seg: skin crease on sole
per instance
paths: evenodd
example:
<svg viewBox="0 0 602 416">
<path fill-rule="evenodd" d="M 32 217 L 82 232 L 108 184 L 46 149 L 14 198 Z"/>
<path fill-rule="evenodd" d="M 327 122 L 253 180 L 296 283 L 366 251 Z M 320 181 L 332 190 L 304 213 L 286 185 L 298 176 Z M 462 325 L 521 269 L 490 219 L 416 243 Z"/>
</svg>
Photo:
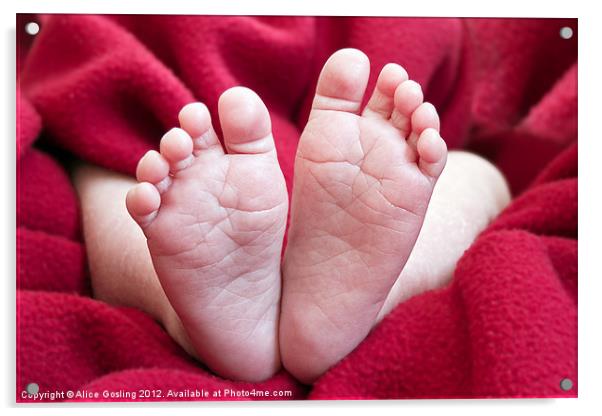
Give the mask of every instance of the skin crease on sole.
<svg viewBox="0 0 602 416">
<path fill-rule="evenodd" d="M 343 49 L 332 55 L 322 69 L 308 123 L 301 137 L 296 157 L 289 237 L 283 268 L 283 292 L 280 331 L 281 354 L 285 368 L 303 382 L 310 383 L 350 352 L 364 339 L 374 324 L 388 294 L 404 266 L 419 234 L 433 188 L 445 165 L 447 152 L 446 146 L 439 134 L 439 118 L 433 106 L 424 102 L 420 85 L 409 80 L 406 72 L 400 65 L 388 64 L 383 68 L 366 108 L 361 108 L 370 70 L 368 58 L 359 50 Z"/>
</svg>

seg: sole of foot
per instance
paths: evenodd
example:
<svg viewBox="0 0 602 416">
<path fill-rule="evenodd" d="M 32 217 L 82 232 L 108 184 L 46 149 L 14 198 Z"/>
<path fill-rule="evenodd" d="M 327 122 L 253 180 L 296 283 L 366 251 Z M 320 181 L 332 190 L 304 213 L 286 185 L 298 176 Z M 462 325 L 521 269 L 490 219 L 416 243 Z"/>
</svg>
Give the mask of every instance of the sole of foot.
<svg viewBox="0 0 602 416">
<path fill-rule="evenodd" d="M 399 65 L 389 64 L 382 69 L 371 97 L 363 109 L 362 104 L 371 68 L 367 56 L 356 49 L 343 49 L 332 55 L 321 72 L 308 123 L 301 137 L 295 162 L 295 172 L 288 243 L 283 266 L 283 291 L 280 333 L 281 354 L 285 368 L 301 381 L 310 383 L 354 349 L 366 336 L 374 324 L 388 294 L 404 266 L 419 234 L 433 188 L 445 165 L 447 148 L 439 133 L 439 118 L 434 106 L 424 101 L 420 85 L 408 79 L 406 71 Z"/>
<path fill-rule="evenodd" d="M 193 103 L 186 106 L 179 113 L 180 126 L 166 133 L 160 142 L 160 152 L 150 151 L 140 160 L 137 170 L 138 185 L 129 191 L 126 200 L 128 210 L 145 234 L 155 270 L 163 288 L 199 358 L 220 376 L 232 379 L 254 381 L 264 380 L 274 374 L 280 367 L 278 324 L 281 287 L 281 252 L 288 207 L 288 198 L 284 179 L 277 160 L 268 111 L 258 95 L 246 88 L 236 87 L 222 93 L 218 107 L 224 147 L 212 127 L 209 111 L 203 103 Z"/>
</svg>

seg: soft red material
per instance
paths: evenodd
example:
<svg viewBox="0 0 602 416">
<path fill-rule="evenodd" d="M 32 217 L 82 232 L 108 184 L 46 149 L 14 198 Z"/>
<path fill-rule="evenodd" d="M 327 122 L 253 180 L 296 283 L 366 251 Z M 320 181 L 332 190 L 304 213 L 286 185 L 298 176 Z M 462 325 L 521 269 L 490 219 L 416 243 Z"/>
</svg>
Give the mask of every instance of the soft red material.
<svg viewBox="0 0 602 416">
<path fill-rule="evenodd" d="M 73 400 L 132 400 L 122 392 L 142 389 L 226 391 L 277 390 L 292 392 L 285 399 L 475 397 L 575 397 L 577 392 L 577 42 L 560 38 L 559 28 L 570 25 L 577 34 L 577 20 L 434 19 L 269 17 L 51 16 L 38 16 L 42 31 L 33 41 L 20 35 L 17 128 L 18 191 L 17 224 L 17 401 L 31 401 L 20 394 L 29 382 L 38 382 L 41 391 L 84 390 L 92 395 Z M 243 84 L 256 90 L 270 109 L 279 157 L 290 191 L 295 148 L 307 115 L 320 67 L 335 49 L 351 46 L 364 50 L 372 61 L 371 88 L 380 67 L 388 61 L 402 63 L 442 114 L 442 133 L 450 148 L 468 148 L 493 160 L 505 172 L 517 197 L 461 258 L 450 286 L 419 295 L 398 306 L 362 344 L 312 386 L 302 386 L 284 371 L 264 383 L 235 383 L 210 374 L 206 368 L 190 359 L 149 316 L 134 309 L 113 307 L 90 297 L 77 199 L 61 160 L 72 157 L 132 175 L 139 157 L 149 149 L 156 148 L 163 131 L 176 125 L 178 109 L 192 100 L 202 100 L 210 107 L 217 127 L 216 100 L 227 87 Z M 575 386 L 569 391 L 560 390 L 560 380 L 570 378 Z M 102 391 L 114 391 L 119 397 L 103 397 Z"/>
</svg>

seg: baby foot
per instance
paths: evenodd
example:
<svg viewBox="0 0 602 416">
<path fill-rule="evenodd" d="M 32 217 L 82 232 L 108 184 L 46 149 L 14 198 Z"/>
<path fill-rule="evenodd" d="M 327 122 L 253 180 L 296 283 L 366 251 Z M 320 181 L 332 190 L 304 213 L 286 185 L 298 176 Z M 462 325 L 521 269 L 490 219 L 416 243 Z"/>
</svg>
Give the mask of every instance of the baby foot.
<svg viewBox="0 0 602 416">
<path fill-rule="evenodd" d="M 199 358 L 218 374 L 228 378 L 255 381 L 266 379 L 278 370 L 280 363 L 277 332 L 281 283 L 280 272 L 281 250 L 287 215 L 288 199 L 284 179 L 277 160 L 268 111 L 258 96 L 248 88 L 236 87 L 225 92 L 219 99 L 219 114 L 227 154 L 223 149 L 211 124 L 209 112 L 203 104 L 197 103 L 186 105 L 179 114 L 181 128 L 175 128 L 166 133 L 160 142 L 160 152 L 150 151 L 140 160 L 137 171 L 138 185 L 129 191 L 126 200 L 128 211 L 145 233 L 155 269 L 166 294 L 178 315 Z"/>
<path fill-rule="evenodd" d="M 440 121 L 432 104 L 424 103 L 420 85 L 408 79 L 406 71 L 400 65 L 388 64 L 382 69 L 374 91 L 364 110 L 360 112 L 369 74 L 369 59 L 359 50 L 343 49 L 331 56 L 321 73 L 309 121 L 301 137 L 296 158 L 289 239 L 283 269 L 283 294 L 280 331 L 281 352 L 284 366 L 301 381 L 310 382 L 354 349 L 370 331 L 389 292 L 405 264 L 419 234 L 433 188 L 445 165 L 447 149 L 438 132 Z"/>
</svg>

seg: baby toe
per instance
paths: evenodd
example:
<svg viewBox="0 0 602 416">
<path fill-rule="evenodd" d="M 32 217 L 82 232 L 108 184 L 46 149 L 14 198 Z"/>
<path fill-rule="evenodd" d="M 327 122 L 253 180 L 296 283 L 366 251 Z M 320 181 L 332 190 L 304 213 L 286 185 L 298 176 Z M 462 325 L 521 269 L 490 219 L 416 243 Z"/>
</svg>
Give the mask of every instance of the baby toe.
<svg viewBox="0 0 602 416">
<path fill-rule="evenodd" d="M 270 115 L 265 105 L 258 95 L 250 89 L 243 87 L 234 87 L 224 92 L 221 96 L 218 103 L 220 122 L 222 128 L 225 146 L 230 154 L 263 154 L 270 153 L 275 156 L 275 146 L 272 134 Z"/>
<path fill-rule="evenodd" d="M 440 122 L 438 114 L 434 106 L 430 103 L 424 102 L 416 108 L 411 117 L 412 127 L 412 131 L 419 134 L 423 131 L 428 128 L 432 128 L 439 131 L 440 126 Z"/>
<path fill-rule="evenodd" d="M 402 132 L 403 136 L 407 138 L 411 132 L 412 126 L 411 121 L 412 115 L 423 102 L 423 94 L 421 86 L 416 82 L 412 80 L 407 80 L 400 84 L 395 91 L 394 98 L 394 109 L 391 115 L 391 123 Z"/>
<path fill-rule="evenodd" d="M 185 105 L 180 112 L 178 116 L 181 128 L 190 135 L 193 141 L 194 150 L 201 150 L 214 147 L 217 149 L 223 150 L 211 122 L 211 117 L 208 109 L 206 105 L 200 102 L 196 102 Z"/>
<path fill-rule="evenodd" d="M 139 182 L 148 182 L 155 185 L 161 193 L 166 190 L 170 182 L 169 173 L 169 163 L 160 153 L 154 150 L 150 150 L 139 161 L 136 171 L 136 177 Z"/>
<path fill-rule="evenodd" d="M 159 192 L 155 186 L 146 182 L 138 184 L 128 191 L 126 198 L 126 206 L 128 211 L 132 217 L 143 229 L 153 220 L 156 215 L 161 203 L 161 198 Z"/>
<path fill-rule="evenodd" d="M 192 162 L 193 156 L 192 157 L 193 145 L 191 137 L 183 130 L 179 128 L 173 128 L 165 134 L 161 140 L 160 145 L 160 151 L 162 156 L 169 162 L 171 172 L 176 172 L 189 166 Z"/>
<path fill-rule="evenodd" d="M 447 147 L 445 142 L 441 137 L 438 131 L 433 128 L 426 128 L 419 136 L 417 142 L 417 150 L 419 157 L 419 167 L 424 174 L 432 178 L 438 178 L 443 170 L 447 159 Z"/>
<path fill-rule="evenodd" d="M 435 130 L 438 132 L 440 129 L 440 122 L 438 114 L 435 108 L 431 103 L 425 102 L 418 106 L 411 116 L 411 131 L 407 141 L 411 148 L 416 149 L 416 144 L 421 133 L 426 129 L 430 128 Z"/>
</svg>

